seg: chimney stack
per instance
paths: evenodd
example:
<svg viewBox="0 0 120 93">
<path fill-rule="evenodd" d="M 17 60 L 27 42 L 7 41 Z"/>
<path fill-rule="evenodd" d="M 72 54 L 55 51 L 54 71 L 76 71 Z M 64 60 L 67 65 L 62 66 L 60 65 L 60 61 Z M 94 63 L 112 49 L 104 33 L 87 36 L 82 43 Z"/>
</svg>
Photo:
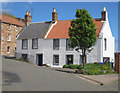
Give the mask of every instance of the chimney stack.
<svg viewBox="0 0 120 93">
<path fill-rule="evenodd" d="M 54 22 L 58 21 L 58 14 L 55 9 L 56 8 L 53 8 L 52 17 L 52 22 Z"/>
<path fill-rule="evenodd" d="M 31 22 L 32 24 L 32 18 L 30 10 L 29 13 L 27 10 L 25 17 L 25 26 L 28 26 Z"/>
<path fill-rule="evenodd" d="M 106 7 L 104 7 L 102 13 L 101 11 L 102 17 L 101 19 L 104 21 L 106 21 Z"/>
</svg>

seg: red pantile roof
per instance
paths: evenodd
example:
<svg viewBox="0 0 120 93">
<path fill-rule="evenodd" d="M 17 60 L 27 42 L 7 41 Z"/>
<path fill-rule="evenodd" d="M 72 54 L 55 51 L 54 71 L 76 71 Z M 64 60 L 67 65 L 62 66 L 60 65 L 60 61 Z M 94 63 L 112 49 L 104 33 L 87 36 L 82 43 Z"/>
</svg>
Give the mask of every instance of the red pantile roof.
<svg viewBox="0 0 120 93">
<path fill-rule="evenodd" d="M 57 24 L 53 26 L 53 27 L 49 33 L 47 37 L 48 39 L 53 38 L 69 38 L 68 31 L 69 33 L 69 29 L 71 22 L 71 20 L 60 20 L 62 21 L 57 21 Z M 100 19 L 93 19 L 94 24 L 95 22 L 95 27 L 97 28 L 96 32 L 97 36 L 98 39 L 99 35 L 99 34 L 103 25 L 103 21 L 102 23 Z"/>
<path fill-rule="evenodd" d="M 9 23 L 21 26 L 24 26 L 24 23 L 14 18 L 3 15 L 0 14 L 0 18 L 2 21 L 3 22 Z"/>
</svg>

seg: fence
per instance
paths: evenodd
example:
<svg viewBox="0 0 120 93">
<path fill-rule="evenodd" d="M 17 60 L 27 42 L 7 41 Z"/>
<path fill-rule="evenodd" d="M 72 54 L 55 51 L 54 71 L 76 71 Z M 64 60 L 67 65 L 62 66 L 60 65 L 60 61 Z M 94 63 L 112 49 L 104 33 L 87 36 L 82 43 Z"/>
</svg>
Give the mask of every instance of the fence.
<svg viewBox="0 0 120 93">
<path fill-rule="evenodd" d="M 120 75 L 120 53 L 115 53 L 115 67 L 116 73 L 117 71 Z"/>
</svg>

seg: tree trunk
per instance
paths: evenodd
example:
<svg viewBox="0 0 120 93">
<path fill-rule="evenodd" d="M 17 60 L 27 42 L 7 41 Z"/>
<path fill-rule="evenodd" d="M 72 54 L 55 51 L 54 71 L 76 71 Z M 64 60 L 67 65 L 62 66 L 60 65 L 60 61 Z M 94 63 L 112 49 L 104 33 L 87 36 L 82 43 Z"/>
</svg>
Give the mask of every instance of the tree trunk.
<svg viewBox="0 0 120 93">
<path fill-rule="evenodd" d="M 84 48 L 83 53 L 83 69 L 85 67 L 86 59 L 86 55 L 85 54 L 86 50 Z"/>
</svg>

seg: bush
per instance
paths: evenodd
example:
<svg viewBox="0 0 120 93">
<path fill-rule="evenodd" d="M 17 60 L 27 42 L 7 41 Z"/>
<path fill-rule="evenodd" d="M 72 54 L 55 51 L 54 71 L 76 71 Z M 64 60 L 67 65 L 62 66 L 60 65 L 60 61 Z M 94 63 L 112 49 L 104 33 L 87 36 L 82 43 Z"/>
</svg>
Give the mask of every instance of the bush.
<svg viewBox="0 0 120 93">
<path fill-rule="evenodd" d="M 69 65 L 71 69 L 78 69 L 76 68 L 80 65 L 75 65 L 71 64 Z"/>
<path fill-rule="evenodd" d="M 81 63 L 80 65 L 78 65 L 77 69 L 83 69 L 83 67 Z"/>
<path fill-rule="evenodd" d="M 69 68 L 69 65 L 63 65 L 63 68 Z"/>
<path fill-rule="evenodd" d="M 82 64 L 79 65 L 75 64 L 71 64 L 69 65 L 63 65 L 63 68 L 67 68 L 74 69 L 82 69 Z"/>
</svg>

